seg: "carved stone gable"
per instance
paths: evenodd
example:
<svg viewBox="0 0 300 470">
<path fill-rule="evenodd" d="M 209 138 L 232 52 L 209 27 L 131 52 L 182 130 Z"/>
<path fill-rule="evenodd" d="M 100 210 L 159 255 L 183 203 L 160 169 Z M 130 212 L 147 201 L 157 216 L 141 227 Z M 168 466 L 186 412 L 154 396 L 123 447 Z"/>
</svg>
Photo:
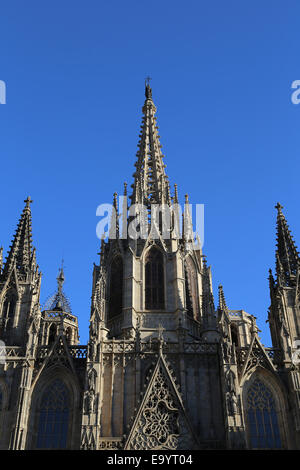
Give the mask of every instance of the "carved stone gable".
<svg viewBox="0 0 300 470">
<path fill-rule="evenodd" d="M 193 449 L 196 444 L 194 435 L 183 405 L 182 400 L 173 379 L 163 358 L 161 356 L 158 361 L 133 425 L 124 449 L 137 450 L 158 450 Z"/>
</svg>

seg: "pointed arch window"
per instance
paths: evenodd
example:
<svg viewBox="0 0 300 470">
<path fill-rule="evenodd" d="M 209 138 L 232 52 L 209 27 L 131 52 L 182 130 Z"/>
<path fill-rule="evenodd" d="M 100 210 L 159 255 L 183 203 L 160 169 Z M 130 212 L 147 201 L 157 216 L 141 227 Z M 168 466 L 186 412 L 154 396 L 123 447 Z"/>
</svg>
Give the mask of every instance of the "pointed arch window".
<svg viewBox="0 0 300 470">
<path fill-rule="evenodd" d="M 39 414 L 38 425 L 37 442 L 36 447 L 40 449 L 63 449 L 67 447 L 68 428 L 69 422 L 70 400 L 69 393 L 64 383 L 60 380 L 56 379 L 47 387 L 42 396 L 40 405 Z"/>
<path fill-rule="evenodd" d="M 112 261 L 111 265 L 110 278 L 110 282 L 109 305 L 109 319 L 121 314 L 122 313 L 123 297 L 123 261 L 121 256 L 116 256 Z"/>
<path fill-rule="evenodd" d="M 164 309 L 164 279 L 163 256 L 161 251 L 155 248 L 151 248 L 148 252 L 146 256 L 145 265 L 145 306 L 146 310 L 157 310 Z"/>
<path fill-rule="evenodd" d="M 247 411 L 247 418 L 248 432 L 250 443 L 250 447 L 253 449 L 263 449 L 282 448 L 282 445 L 278 420 L 278 414 L 276 410 L 275 401 L 274 397 L 269 387 L 263 382 L 260 379 L 256 378 L 248 390 L 246 403 Z"/>
</svg>

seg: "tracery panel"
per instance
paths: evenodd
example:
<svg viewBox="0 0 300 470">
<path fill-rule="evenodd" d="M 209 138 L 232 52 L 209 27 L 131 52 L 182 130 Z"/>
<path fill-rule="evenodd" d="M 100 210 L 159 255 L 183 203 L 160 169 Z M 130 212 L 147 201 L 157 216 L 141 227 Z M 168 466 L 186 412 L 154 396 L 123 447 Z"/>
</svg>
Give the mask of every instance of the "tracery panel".
<svg viewBox="0 0 300 470">
<path fill-rule="evenodd" d="M 68 428 L 69 422 L 70 400 L 69 393 L 64 383 L 60 380 L 56 379 L 47 387 L 42 396 L 39 411 L 37 439 L 36 447 L 40 449 L 62 449 L 67 447 Z"/>
<path fill-rule="evenodd" d="M 247 411 L 248 434 L 250 439 L 250 444 L 251 448 L 256 449 L 281 448 L 282 446 L 277 412 L 274 397 L 269 387 L 258 378 L 256 378 L 248 390 L 246 403 Z"/>
</svg>

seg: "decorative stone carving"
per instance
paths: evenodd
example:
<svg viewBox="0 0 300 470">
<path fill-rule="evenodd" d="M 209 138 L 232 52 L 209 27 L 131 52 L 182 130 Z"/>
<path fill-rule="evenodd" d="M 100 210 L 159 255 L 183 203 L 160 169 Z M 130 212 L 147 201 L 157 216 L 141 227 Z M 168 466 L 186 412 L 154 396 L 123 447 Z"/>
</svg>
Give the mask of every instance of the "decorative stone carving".
<svg viewBox="0 0 300 470">
<path fill-rule="evenodd" d="M 134 450 L 168 450 L 193 448 L 194 440 L 188 425 L 184 410 L 180 403 L 172 381 L 166 374 L 161 365 L 157 365 L 149 384 L 149 388 L 146 392 L 144 400 L 138 413 L 136 421 L 130 435 L 126 448 Z"/>
<path fill-rule="evenodd" d="M 95 370 L 93 369 L 91 369 L 88 374 L 88 390 L 93 393 L 95 393 L 96 380 L 97 374 Z"/>
<path fill-rule="evenodd" d="M 89 391 L 87 391 L 86 393 L 85 391 L 84 408 L 86 414 L 93 413 L 94 409 L 94 403 L 95 397 L 93 392 Z"/>
<path fill-rule="evenodd" d="M 223 347 L 223 353 L 225 362 L 230 363 L 231 361 L 232 352 L 232 348 L 229 342 L 228 341 L 224 341 L 222 345 Z"/>
</svg>

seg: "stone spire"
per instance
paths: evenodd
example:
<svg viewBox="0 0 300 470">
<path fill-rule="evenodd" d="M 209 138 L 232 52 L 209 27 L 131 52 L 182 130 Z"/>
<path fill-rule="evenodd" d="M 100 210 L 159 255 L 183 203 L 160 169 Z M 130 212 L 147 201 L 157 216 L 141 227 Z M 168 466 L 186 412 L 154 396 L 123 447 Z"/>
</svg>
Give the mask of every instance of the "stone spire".
<svg viewBox="0 0 300 470">
<path fill-rule="evenodd" d="M 193 230 L 192 219 L 189 202 L 188 194 L 185 194 L 185 203 L 183 216 L 183 220 L 182 237 L 186 242 L 191 242 L 193 239 Z"/>
<path fill-rule="evenodd" d="M 165 170 L 165 166 L 163 162 L 163 155 L 161 151 L 161 145 L 159 140 L 158 129 L 155 116 L 156 108 L 152 99 L 152 90 L 150 86 L 149 79 L 146 80 L 145 91 L 146 100 L 142 109 L 143 113 L 141 131 L 139 135 L 140 139 L 138 144 L 137 161 L 135 164 L 136 168 L 134 175 L 134 182 L 132 186 L 133 190 L 131 197 L 131 204 L 143 204 L 149 208 L 151 203 L 158 204 L 171 204 L 170 191 L 168 179 Z"/>
<path fill-rule="evenodd" d="M 280 284 L 286 286 L 291 286 L 295 283 L 299 262 L 299 254 L 285 218 L 282 212 L 282 207 L 279 202 L 275 207 L 277 210 L 277 233 L 276 266 L 277 279 Z"/>
<path fill-rule="evenodd" d="M 32 245 L 31 213 L 30 204 L 33 202 L 29 196 L 25 201 L 25 207 L 22 213 L 18 224 L 17 229 L 11 244 L 3 270 L 3 274 L 5 275 L 12 270 L 15 264 L 18 273 L 25 274 L 30 269 L 33 254 Z"/>
<path fill-rule="evenodd" d="M 117 198 L 118 196 L 116 192 L 114 192 L 113 197 L 113 210 L 111 216 L 110 224 L 109 239 L 112 239 L 119 238 L 119 214 L 118 203 Z"/>
<path fill-rule="evenodd" d="M 223 311 L 224 311 L 228 312 L 228 308 L 226 302 L 223 287 L 221 284 L 218 287 L 218 310 Z"/>
<path fill-rule="evenodd" d="M 212 286 L 211 269 L 207 266 L 206 261 L 206 257 L 203 256 L 203 271 L 202 284 L 203 288 L 202 295 L 202 308 L 203 322 L 203 326 L 206 327 L 214 325 L 215 317 L 214 297 L 213 296 Z"/>
</svg>

